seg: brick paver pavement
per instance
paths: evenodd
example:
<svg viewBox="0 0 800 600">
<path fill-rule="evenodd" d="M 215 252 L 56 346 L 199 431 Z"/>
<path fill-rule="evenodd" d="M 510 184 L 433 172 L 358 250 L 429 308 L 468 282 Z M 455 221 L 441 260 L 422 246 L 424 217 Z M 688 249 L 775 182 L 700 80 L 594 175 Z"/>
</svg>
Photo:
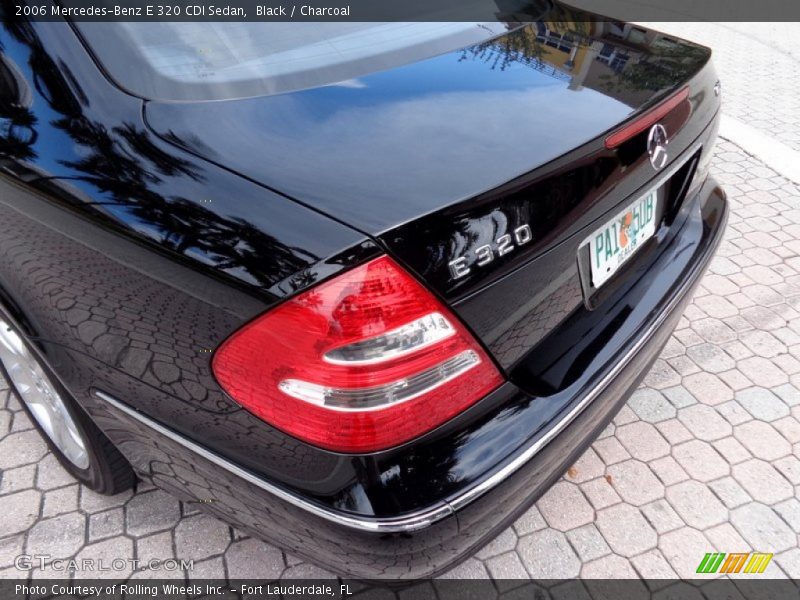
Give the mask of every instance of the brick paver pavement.
<svg viewBox="0 0 800 600">
<path fill-rule="evenodd" d="M 800 94 L 796 85 L 800 78 L 800 47 L 796 44 L 800 29 L 799 23 L 653 23 L 653 28 L 708 45 L 714 50 L 713 59 L 723 85 L 723 108 L 724 114 L 759 130 L 795 151 L 800 151 Z"/>
<path fill-rule="evenodd" d="M 800 188 L 728 141 L 720 141 L 712 170 L 729 193 L 732 210 L 729 228 L 719 253 L 670 341 L 638 391 L 593 446 L 528 513 L 449 575 L 454 577 L 543 578 L 566 577 L 690 577 L 705 552 L 773 551 L 767 575 L 800 577 L 800 301 Z M 46 553 L 55 557 L 194 558 L 195 567 L 188 577 L 330 577 L 334 576 L 245 535 L 150 486 L 107 499 L 76 484 L 48 453 L 13 394 L 0 390 L 0 577 L 20 577 L 12 562 L 19 553 Z M 714 44 L 725 91 L 727 113 L 769 133 L 791 148 L 800 149 L 799 95 L 794 86 L 800 58 L 794 46 L 800 27 L 737 24 L 686 26 L 684 36 Z M 48 575 L 34 569 L 33 577 Z"/>
</svg>

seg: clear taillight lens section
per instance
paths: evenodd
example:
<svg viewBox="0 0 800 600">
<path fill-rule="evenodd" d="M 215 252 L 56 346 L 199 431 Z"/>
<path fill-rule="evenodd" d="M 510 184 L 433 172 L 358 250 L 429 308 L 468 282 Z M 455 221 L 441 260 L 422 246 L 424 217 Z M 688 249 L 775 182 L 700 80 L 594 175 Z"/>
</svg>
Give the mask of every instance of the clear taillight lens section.
<svg viewBox="0 0 800 600">
<path fill-rule="evenodd" d="M 281 381 L 279 388 L 288 395 L 317 405 L 336 410 L 355 411 L 376 410 L 386 408 L 398 403 L 408 401 L 429 392 L 480 364 L 480 359 L 474 351 L 467 350 L 431 368 L 414 375 L 386 384 L 373 387 L 353 388 L 339 388 L 327 387 L 299 380 L 289 379 Z"/>
<path fill-rule="evenodd" d="M 379 363 L 414 352 L 424 347 L 441 341 L 455 334 L 455 329 L 444 316 L 437 312 L 424 316 L 398 328 L 381 335 L 333 349 L 325 353 L 323 358 L 328 362 L 336 364 L 354 365 Z"/>
<path fill-rule="evenodd" d="M 269 311 L 234 334 L 217 350 L 212 367 L 221 385 L 238 403 L 274 426 L 311 444 L 342 452 L 371 452 L 395 446 L 414 438 L 447 421 L 502 384 L 502 376 L 469 333 L 434 296 L 385 255 L 311 289 Z"/>
</svg>

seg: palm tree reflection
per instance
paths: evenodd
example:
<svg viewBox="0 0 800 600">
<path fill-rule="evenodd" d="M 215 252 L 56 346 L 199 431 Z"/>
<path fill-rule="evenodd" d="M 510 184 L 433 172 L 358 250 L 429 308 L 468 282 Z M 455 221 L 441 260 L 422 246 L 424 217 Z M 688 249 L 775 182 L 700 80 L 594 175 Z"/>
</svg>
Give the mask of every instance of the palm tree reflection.
<svg viewBox="0 0 800 600">
<path fill-rule="evenodd" d="M 109 128 L 105 123 L 92 118 L 87 98 L 66 65 L 55 59 L 45 50 L 29 23 L 4 23 L 8 36 L 26 49 L 34 83 L 33 90 L 9 60 L 0 60 L 0 163 L 60 199 L 126 229 L 143 233 L 168 250 L 196 258 L 253 285 L 269 287 L 319 260 L 316 256 L 284 244 L 243 218 L 224 216 L 201 204 L 202 199 L 173 192 L 195 188 L 190 184 L 204 182 L 203 166 L 173 153 L 166 144 L 158 144 L 143 126 L 128 121 Z M 35 161 L 39 158 L 38 142 L 48 137 L 56 139 L 56 131 L 65 132 L 73 144 L 47 150 L 67 171 L 53 177 L 43 173 Z M 60 116 L 41 124 L 31 108 L 33 96 Z M 81 183 L 80 190 L 65 184 L 70 181 Z"/>
</svg>

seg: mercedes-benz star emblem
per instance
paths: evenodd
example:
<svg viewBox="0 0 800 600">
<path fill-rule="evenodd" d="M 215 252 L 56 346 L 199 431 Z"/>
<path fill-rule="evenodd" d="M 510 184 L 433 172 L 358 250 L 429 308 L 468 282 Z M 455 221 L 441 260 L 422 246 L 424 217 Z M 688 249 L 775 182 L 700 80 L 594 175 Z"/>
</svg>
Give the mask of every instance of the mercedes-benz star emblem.
<svg viewBox="0 0 800 600">
<path fill-rule="evenodd" d="M 647 149 L 651 164 L 655 170 L 659 170 L 665 166 L 668 160 L 667 146 L 668 142 L 667 134 L 665 128 L 660 124 L 656 124 L 649 130 L 647 141 Z"/>
</svg>

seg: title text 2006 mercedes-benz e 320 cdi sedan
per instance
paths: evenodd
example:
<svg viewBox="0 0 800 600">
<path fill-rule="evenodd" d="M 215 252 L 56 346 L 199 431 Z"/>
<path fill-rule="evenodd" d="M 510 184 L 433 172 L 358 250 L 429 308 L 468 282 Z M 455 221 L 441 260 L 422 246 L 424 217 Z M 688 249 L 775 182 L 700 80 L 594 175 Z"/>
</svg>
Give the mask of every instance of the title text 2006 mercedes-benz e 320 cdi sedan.
<svg viewBox="0 0 800 600">
<path fill-rule="evenodd" d="M 556 6 L 531 23 L 83 23 L 6 21 L 1 31 L 0 78 L 0 355 L 7 378 L 62 462 L 83 484 L 104 493 L 120 492 L 139 476 L 267 541 L 344 574 L 360 577 L 421 577 L 441 572 L 480 547 L 529 507 L 603 429 L 660 352 L 720 239 L 728 213 L 724 194 L 707 172 L 717 127 L 720 88 L 706 48 L 636 26 L 603 20 Z"/>
</svg>

